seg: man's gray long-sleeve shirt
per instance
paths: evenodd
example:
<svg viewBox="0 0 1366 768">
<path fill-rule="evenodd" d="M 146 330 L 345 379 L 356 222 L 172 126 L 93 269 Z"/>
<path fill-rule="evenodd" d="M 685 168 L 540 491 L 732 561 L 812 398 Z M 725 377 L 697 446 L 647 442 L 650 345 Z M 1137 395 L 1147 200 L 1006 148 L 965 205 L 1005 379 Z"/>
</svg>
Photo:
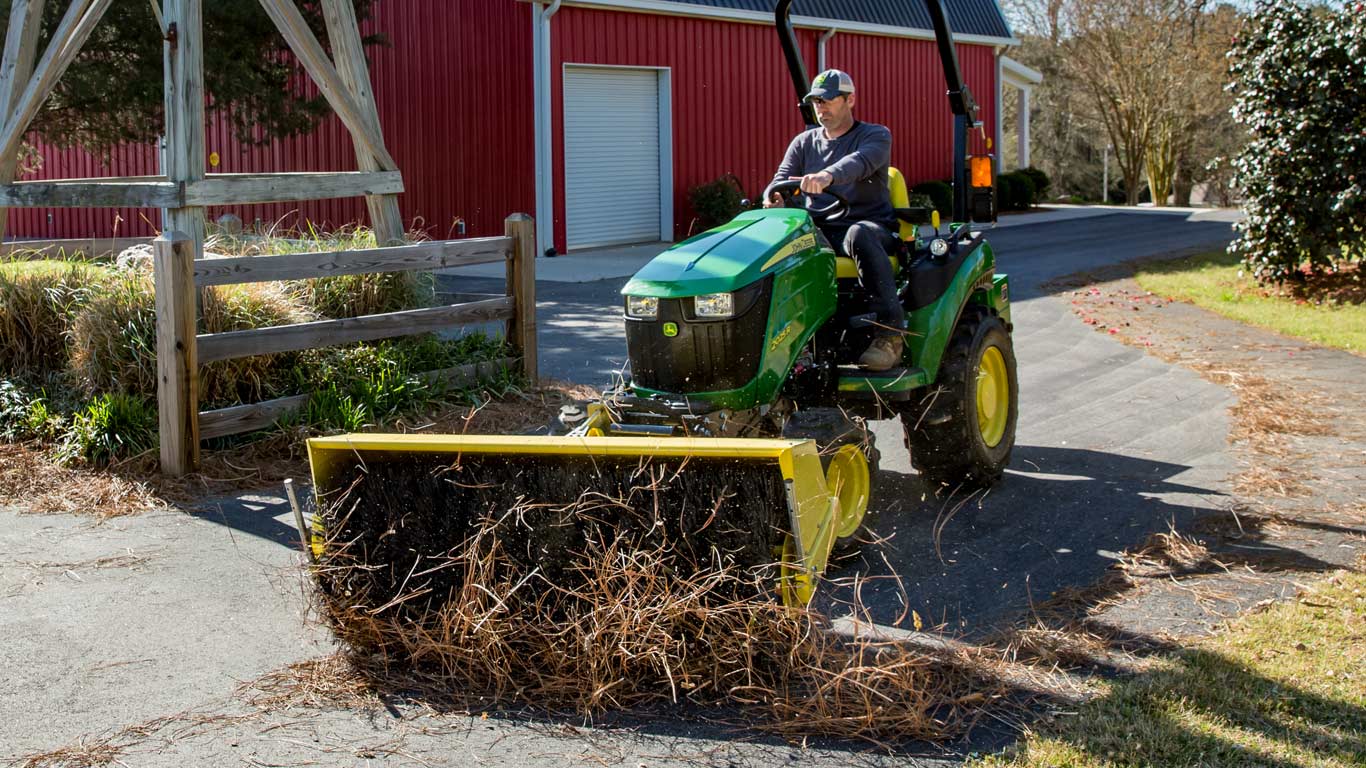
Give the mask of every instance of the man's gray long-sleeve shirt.
<svg viewBox="0 0 1366 768">
<path fill-rule="evenodd" d="M 792 140 L 774 178 L 774 182 L 827 170 L 834 179 L 828 190 L 843 196 L 849 202 L 850 210 L 838 223 L 852 223 L 865 220 L 879 223 L 895 231 L 897 221 L 888 190 L 888 171 L 891 153 L 891 133 L 885 126 L 856 121 L 849 131 L 834 140 L 826 138 L 824 127 L 818 127 L 800 133 Z"/>
</svg>

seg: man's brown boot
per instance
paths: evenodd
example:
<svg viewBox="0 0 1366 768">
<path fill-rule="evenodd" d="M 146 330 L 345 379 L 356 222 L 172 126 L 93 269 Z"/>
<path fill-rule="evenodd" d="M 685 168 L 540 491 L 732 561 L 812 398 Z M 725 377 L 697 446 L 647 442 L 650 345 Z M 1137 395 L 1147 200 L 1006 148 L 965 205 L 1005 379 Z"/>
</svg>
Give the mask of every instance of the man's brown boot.
<svg viewBox="0 0 1366 768">
<path fill-rule="evenodd" d="M 859 359 L 860 366 L 871 371 L 885 371 L 901 364 L 904 345 L 903 338 L 899 335 L 877 336 Z"/>
</svg>

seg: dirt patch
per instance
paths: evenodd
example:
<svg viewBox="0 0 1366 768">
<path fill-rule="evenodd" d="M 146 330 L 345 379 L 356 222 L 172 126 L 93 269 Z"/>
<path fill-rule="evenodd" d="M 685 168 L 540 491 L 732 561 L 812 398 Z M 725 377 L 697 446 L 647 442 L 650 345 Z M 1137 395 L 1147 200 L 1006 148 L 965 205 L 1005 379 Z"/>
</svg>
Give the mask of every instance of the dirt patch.
<svg viewBox="0 0 1366 768">
<path fill-rule="evenodd" d="M 1359 305 L 1366 301 L 1366 276 L 1359 263 L 1342 263 L 1325 270 L 1294 273 L 1292 279 L 1272 288 L 1262 288 L 1264 295 L 1285 296 L 1303 302 L 1318 304 L 1350 304 Z"/>
</svg>

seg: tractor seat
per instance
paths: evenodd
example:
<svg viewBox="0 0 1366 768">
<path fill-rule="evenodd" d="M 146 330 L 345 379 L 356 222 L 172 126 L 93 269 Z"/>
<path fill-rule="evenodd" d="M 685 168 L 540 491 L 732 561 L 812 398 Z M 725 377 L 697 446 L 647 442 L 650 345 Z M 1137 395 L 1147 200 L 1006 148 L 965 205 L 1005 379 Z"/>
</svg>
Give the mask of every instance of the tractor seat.
<svg viewBox="0 0 1366 768">
<path fill-rule="evenodd" d="M 889 167 L 888 180 L 890 196 L 893 207 L 897 210 L 900 221 L 898 234 L 902 245 L 898 252 L 890 255 L 893 276 L 898 275 L 901 257 L 905 255 L 907 242 L 915 242 L 917 230 L 916 221 L 906 221 L 913 216 L 902 215 L 903 211 L 909 211 L 909 196 L 904 176 L 894 167 Z M 855 279 L 859 276 L 854 259 L 848 256 L 836 255 L 836 279 Z"/>
</svg>

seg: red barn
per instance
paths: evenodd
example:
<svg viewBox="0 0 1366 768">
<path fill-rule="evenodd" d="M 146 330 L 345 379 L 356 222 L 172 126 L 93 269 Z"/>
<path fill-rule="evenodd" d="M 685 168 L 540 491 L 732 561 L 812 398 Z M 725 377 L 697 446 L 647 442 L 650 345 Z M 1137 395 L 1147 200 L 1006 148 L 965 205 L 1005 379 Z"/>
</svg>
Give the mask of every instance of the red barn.
<svg viewBox="0 0 1366 768">
<path fill-rule="evenodd" d="M 541 224 L 541 248 L 559 251 L 687 236 L 695 218 L 686 201 L 689 188 L 731 172 L 752 195 L 768 180 L 791 136 L 803 127 L 772 23 L 772 0 L 379 0 L 366 30 L 385 34 L 391 45 L 370 50 L 372 79 L 388 148 L 402 171 L 407 191 L 399 200 L 404 218 L 435 236 L 478 235 L 501 233 L 504 217 L 515 210 L 533 213 Z M 857 117 L 889 125 L 894 135 L 893 161 L 912 182 L 950 177 L 951 119 L 930 24 L 921 0 L 796 0 L 793 19 L 811 73 L 835 66 L 852 74 L 860 96 Z M 973 133 L 971 152 L 983 152 L 998 143 L 1002 53 L 1015 42 L 996 0 L 947 0 L 964 77 L 982 107 L 983 131 Z M 310 135 L 280 141 L 266 147 L 242 147 L 221 121 L 208 126 L 209 172 L 325 171 L 355 169 L 351 139 L 334 117 Z M 159 220 L 155 210 L 11 210 L 11 236 L 52 238 L 152 234 Z M 122 147 L 106 159 L 40 145 L 44 166 L 28 179 L 156 174 L 158 153 L 151 146 Z M 363 200 L 347 199 L 300 204 L 249 206 L 231 211 L 247 222 L 334 226 L 365 219 Z"/>
</svg>

